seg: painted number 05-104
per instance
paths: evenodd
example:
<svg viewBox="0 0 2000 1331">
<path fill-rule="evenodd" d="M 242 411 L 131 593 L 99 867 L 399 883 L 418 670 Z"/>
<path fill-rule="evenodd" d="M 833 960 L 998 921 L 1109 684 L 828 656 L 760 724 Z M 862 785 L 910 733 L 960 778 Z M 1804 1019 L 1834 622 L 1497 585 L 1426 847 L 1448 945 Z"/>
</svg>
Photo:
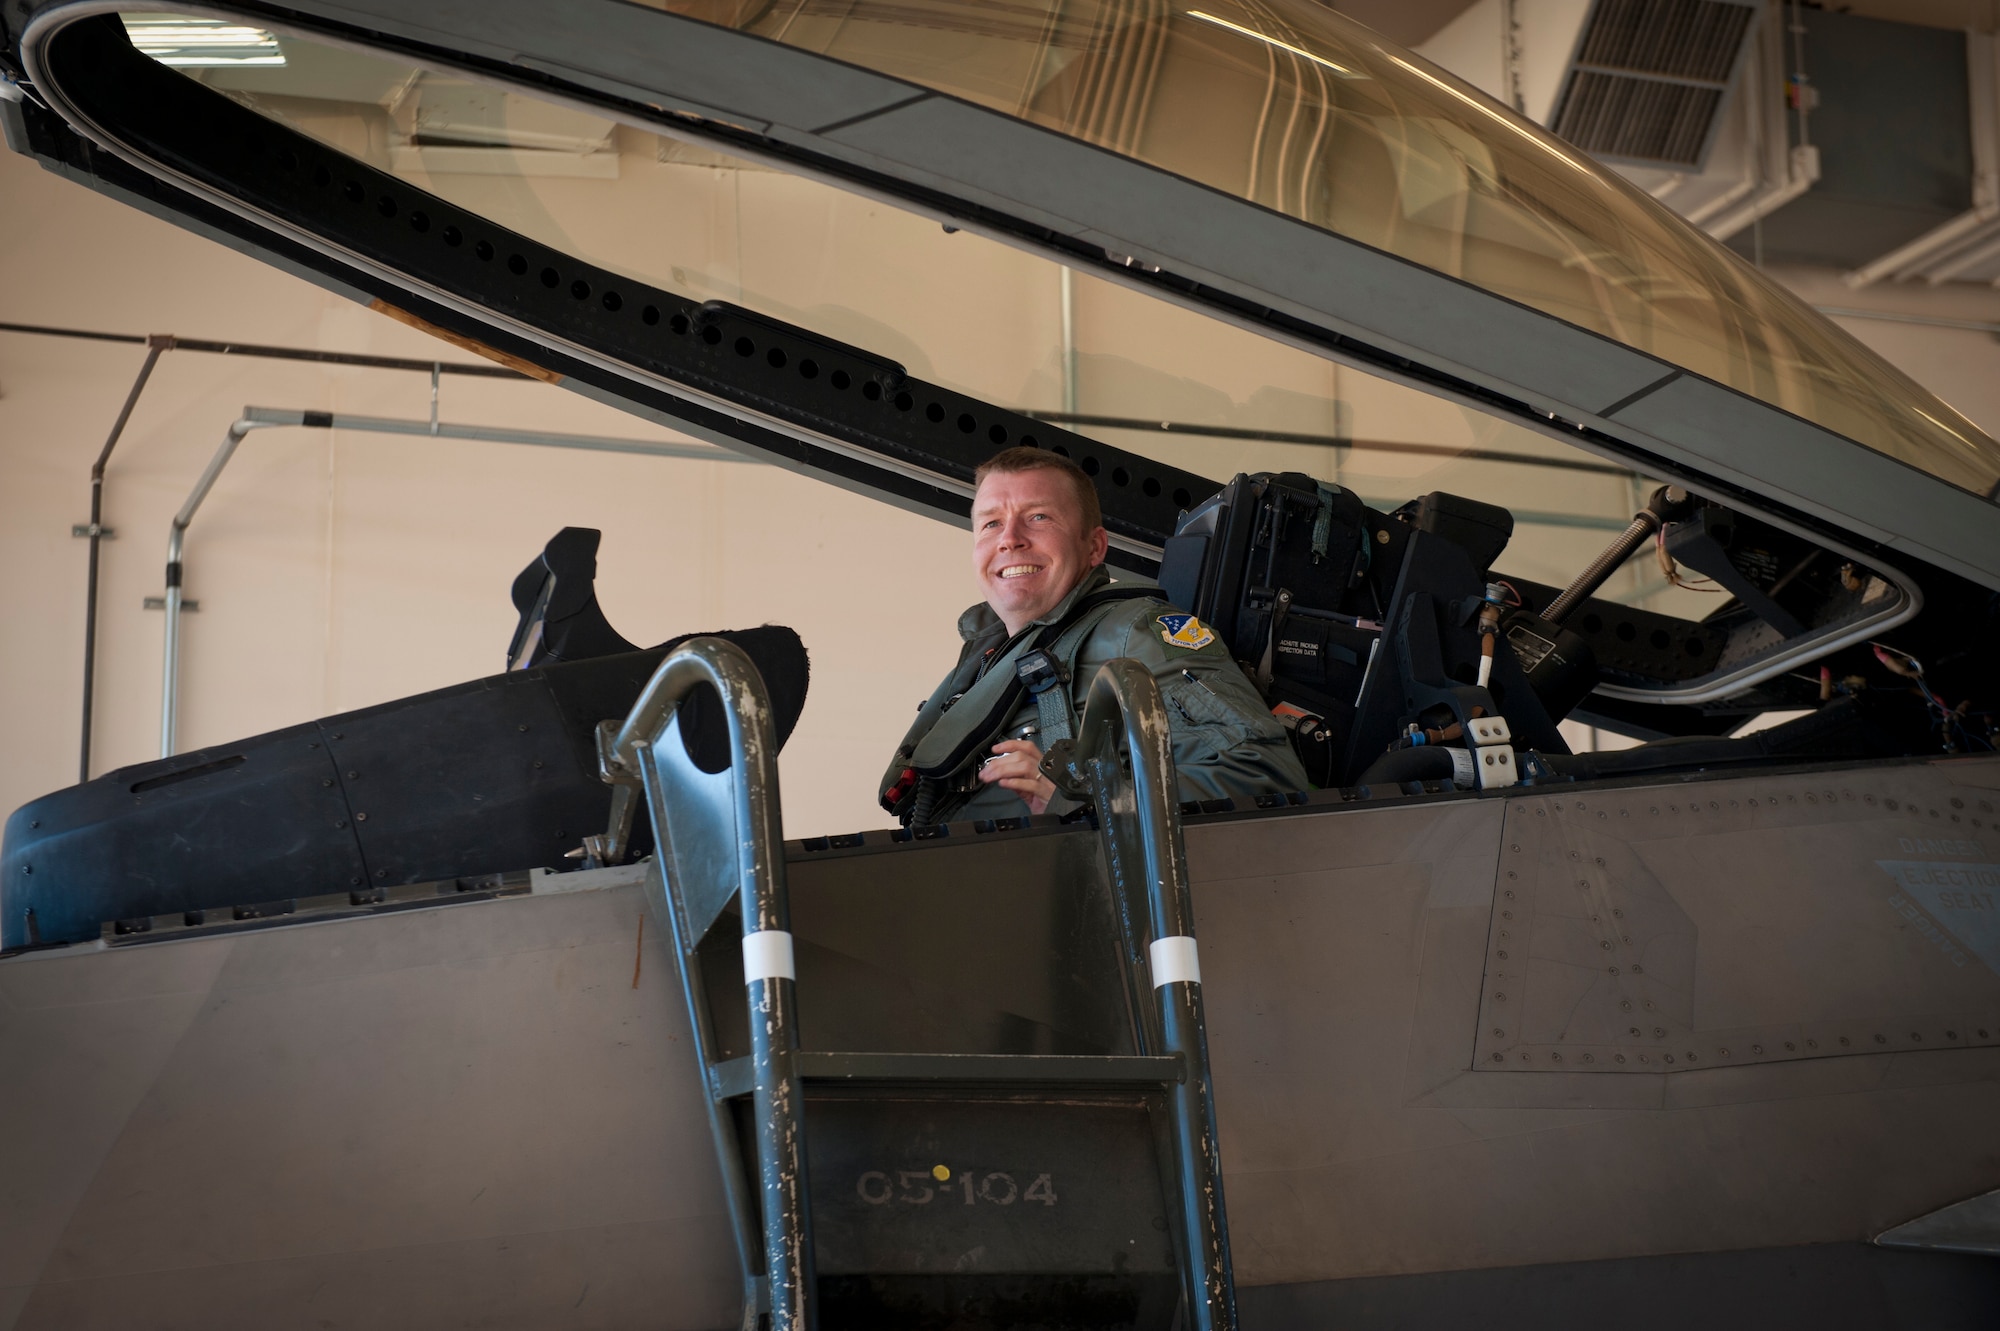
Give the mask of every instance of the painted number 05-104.
<svg viewBox="0 0 2000 1331">
<path fill-rule="evenodd" d="M 983 1202 L 1001 1207 L 1019 1202 L 1055 1206 L 1058 1200 L 1050 1173 L 1037 1174 L 1024 1188 L 1010 1172 L 992 1172 L 981 1176 L 972 1171 L 956 1174 L 943 1164 L 928 1170 L 869 1171 L 858 1176 L 856 1192 L 865 1203 L 880 1206 L 892 1204 L 927 1205 L 934 1201 L 972 1206 Z"/>
</svg>

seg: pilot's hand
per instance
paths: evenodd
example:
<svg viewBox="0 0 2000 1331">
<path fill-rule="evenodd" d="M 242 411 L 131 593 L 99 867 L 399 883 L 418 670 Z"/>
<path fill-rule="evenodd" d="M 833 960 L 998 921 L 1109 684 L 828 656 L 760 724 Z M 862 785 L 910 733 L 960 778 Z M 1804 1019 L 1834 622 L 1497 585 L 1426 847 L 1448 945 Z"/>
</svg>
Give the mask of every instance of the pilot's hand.
<svg viewBox="0 0 2000 1331">
<path fill-rule="evenodd" d="M 1038 769 L 1043 753 L 1031 740 L 1008 740 L 995 745 L 978 772 L 979 780 L 986 784 L 996 783 L 1024 799 L 1032 814 L 1042 815 L 1057 789 Z"/>
</svg>

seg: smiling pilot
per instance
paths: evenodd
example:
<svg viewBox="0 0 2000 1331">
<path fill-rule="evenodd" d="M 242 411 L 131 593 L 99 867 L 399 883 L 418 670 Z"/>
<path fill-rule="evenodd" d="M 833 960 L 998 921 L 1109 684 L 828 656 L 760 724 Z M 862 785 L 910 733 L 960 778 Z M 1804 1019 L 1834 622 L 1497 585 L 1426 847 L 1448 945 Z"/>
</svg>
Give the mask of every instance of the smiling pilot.
<svg viewBox="0 0 2000 1331">
<path fill-rule="evenodd" d="M 1158 587 L 1116 584 L 1102 565 L 1109 545 L 1096 492 L 1085 473 L 1063 456 L 1030 448 L 1009 448 L 978 468 L 972 511 L 974 576 L 986 600 L 960 615 L 958 627 L 965 644 L 957 665 L 921 708 L 882 781 L 881 803 L 907 825 L 1067 811 L 1075 806 L 1038 771 L 1044 745 L 1073 735 L 1092 679 L 1101 664 L 1123 656 L 1151 670 L 1167 705 L 1181 800 L 1241 797 L 1306 790 L 1307 780 L 1284 731 L 1210 628 L 1162 600 Z"/>
</svg>

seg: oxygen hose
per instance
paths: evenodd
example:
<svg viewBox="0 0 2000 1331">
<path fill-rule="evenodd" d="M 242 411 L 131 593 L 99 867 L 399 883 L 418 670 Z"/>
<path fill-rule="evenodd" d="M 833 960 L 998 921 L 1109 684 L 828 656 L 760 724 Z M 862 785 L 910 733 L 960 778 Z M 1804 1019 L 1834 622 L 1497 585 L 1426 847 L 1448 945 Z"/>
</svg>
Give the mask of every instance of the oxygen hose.
<svg viewBox="0 0 2000 1331">
<path fill-rule="evenodd" d="M 920 778 L 907 826 L 913 828 L 930 826 L 938 800 L 940 782 Z"/>
<path fill-rule="evenodd" d="M 1451 749 L 1427 746 L 1394 750 L 1375 760 L 1356 781 L 1356 786 L 1371 786 L 1384 783 L 1400 786 L 1411 781 L 1454 780 L 1455 768 Z"/>
<path fill-rule="evenodd" d="M 1664 524 L 1683 520 L 1693 509 L 1693 498 L 1679 486 L 1662 486 L 1654 491 L 1645 508 L 1635 515 L 1630 525 L 1542 613 L 1542 619 L 1558 627 L 1600 588 L 1619 567 Z"/>
</svg>

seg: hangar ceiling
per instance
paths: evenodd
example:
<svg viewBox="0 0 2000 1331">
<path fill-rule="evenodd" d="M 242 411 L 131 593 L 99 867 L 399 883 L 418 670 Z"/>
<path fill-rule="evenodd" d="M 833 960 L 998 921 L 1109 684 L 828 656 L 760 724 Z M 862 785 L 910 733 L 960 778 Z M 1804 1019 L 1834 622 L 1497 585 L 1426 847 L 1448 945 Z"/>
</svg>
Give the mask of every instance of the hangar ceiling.
<svg viewBox="0 0 2000 1331">
<path fill-rule="evenodd" d="M 1332 8 L 1371 27 L 1401 45 L 1415 46 L 1425 42 L 1472 5 L 1473 0 L 1340 0 Z"/>
</svg>

